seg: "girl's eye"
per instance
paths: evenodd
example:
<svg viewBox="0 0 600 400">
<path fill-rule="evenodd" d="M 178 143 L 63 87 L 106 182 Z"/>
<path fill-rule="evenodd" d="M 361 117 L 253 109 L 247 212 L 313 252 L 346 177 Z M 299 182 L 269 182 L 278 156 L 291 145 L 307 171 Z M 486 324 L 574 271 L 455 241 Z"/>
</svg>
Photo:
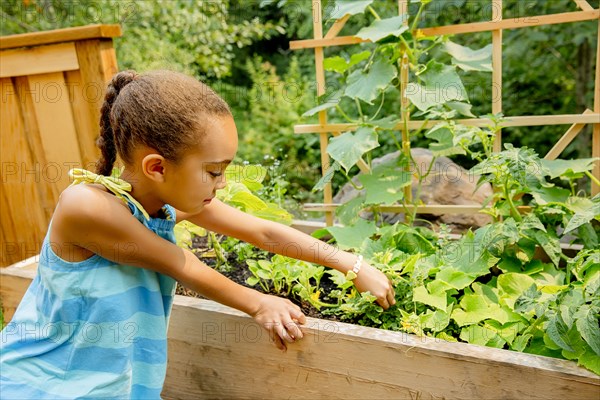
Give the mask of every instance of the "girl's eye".
<svg viewBox="0 0 600 400">
<path fill-rule="evenodd" d="M 222 173 L 208 172 L 214 177 L 218 177 L 222 176 Z"/>
</svg>

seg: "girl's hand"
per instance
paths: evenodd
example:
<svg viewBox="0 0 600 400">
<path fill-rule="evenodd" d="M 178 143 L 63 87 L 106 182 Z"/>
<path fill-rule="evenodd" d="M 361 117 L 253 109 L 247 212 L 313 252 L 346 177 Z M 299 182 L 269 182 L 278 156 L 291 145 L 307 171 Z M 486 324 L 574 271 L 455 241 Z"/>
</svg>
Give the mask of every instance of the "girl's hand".
<svg viewBox="0 0 600 400">
<path fill-rule="evenodd" d="M 386 275 L 374 267 L 365 262 L 363 262 L 362 266 L 357 276 L 354 280 L 354 284 L 358 291 L 363 292 L 368 291 L 377 298 L 377 303 L 385 309 L 387 309 L 396 303 L 395 296 L 395 292 L 390 280 L 388 279 Z"/>
<path fill-rule="evenodd" d="M 303 338 L 303 335 L 298 325 L 306 322 L 305 317 L 300 308 L 288 300 L 275 296 L 262 294 L 256 311 L 250 315 L 264 328 L 269 332 L 269 337 L 275 344 L 278 349 L 285 351 L 287 348 L 285 342 L 292 343 Z"/>
</svg>

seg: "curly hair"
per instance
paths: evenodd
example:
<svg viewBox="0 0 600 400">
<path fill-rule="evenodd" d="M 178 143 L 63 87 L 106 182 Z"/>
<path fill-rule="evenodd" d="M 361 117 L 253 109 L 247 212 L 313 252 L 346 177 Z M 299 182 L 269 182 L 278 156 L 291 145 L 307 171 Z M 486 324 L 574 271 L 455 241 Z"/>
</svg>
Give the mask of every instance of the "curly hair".
<svg viewBox="0 0 600 400">
<path fill-rule="evenodd" d="M 100 134 L 96 143 L 101 152 L 101 157 L 96 165 L 96 173 L 104 175 L 110 175 L 118 154 L 125 163 L 132 163 L 132 152 L 136 145 L 144 145 L 154 149 L 169 161 L 177 162 L 185 151 L 191 147 L 200 143 L 204 135 L 205 121 L 211 117 L 232 115 L 229 107 L 225 101 L 206 85 L 194 78 L 178 72 L 160 70 L 137 75 L 135 71 L 130 70 L 117 73 L 108 85 L 101 111 L 100 126 Z"/>
</svg>

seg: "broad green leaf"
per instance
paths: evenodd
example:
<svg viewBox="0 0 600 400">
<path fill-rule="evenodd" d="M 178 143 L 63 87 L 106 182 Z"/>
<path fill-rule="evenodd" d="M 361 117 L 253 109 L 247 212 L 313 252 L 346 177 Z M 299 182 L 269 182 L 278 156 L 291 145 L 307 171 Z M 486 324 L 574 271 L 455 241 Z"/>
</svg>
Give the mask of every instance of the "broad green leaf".
<svg viewBox="0 0 600 400">
<path fill-rule="evenodd" d="M 397 75 L 397 69 L 392 65 L 382 60 L 374 61 L 374 63 L 366 73 L 361 69 L 357 69 L 350 74 L 347 79 L 347 85 L 344 92 L 344 95 L 353 99 L 359 99 L 369 104 L 373 104 L 373 102 L 379 95 L 390 83 Z"/>
<path fill-rule="evenodd" d="M 443 64 L 433 60 L 427 64 L 427 69 L 420 76 L 425 85 L 410 83 L 407 88 L 407 95 L 413 104 L 422 111 L 426 111 L 433 106 L 455 101 L 468 101 L 467 93 L 460 77 L 456 71 L 456 67 Z"/>
<path fill-rule="evenodd" d="M 450 316 L 446 311 L 440 310 L 433 311 L 429 310 L 424 314 L 419 315 L 420 324 L 422 328 L 429 329 L 435 332 L 439 332 L 444 330 L 448 325 L 450 321 Z"/>
<path fill-rule="evenodd" d="M 392 204 L 404 198 L 403 192 L 403 188 L 407 186 L 411 183 L 412 177 L 410 171 L 404 171 L 402 166 L 392 164 L 388 164 L 378 166 L 372 170 L 371 174 L 362 174 L 358 176 L 366 191 L 365 204 Z"/>
<path fill-rule="evenodd" d="M 439 332 L 435 337 L 446 341 L 453 342 L 458 342 L 458 340 L 452 336 L 445 332 Z"/>
<path fill-rule="evenodd" d="M 598 324 L 598 319 L 596 316 L 596 312 L 588 305 L 583 305 L 578 310 L 575 316 L 577 328 L 583 338 L 598 356 L 600 356 L 600 330 Z"/>
<path fill-rule="evenodd" d="M 555 178 L 562 175 L 569 174 L 576 174 L 581 173 L 592 170 L 596 159 L 592 158 L 586 158 L 588 159 L 565 160 L 561 159 L 551 160 L 542 159 L 541 164 L 548 173 L 551 178 Z"/>
<path fill-rule="evenodd" d="M 514 273 L 506 273 L 499 276 L 498 275 L 497 286 L 500 291 L 500 295 L 505 304 L 514 310 L 515 303 L 518 298 L 533 285 L 535 285 L 535 280 L 526 274 Z"/>
<path fill-rule="evenodd" d="M 568 328 L 558 313 L 550 317 L 546 328 L 546 332 L 552 341 L 557 345 L 563 349 L 569 351 L 573 352 L 575 351 L 572 346 L 572 342 L 569 337 L 568 334 L 569 329 Z"/>
<path fill-rule="evenodd" d="M 389 116 L 377 120 L 371 121 L 367 121 L 366 123 L 370 125 L 375 126 L 379 128 L 390 130 L 395 128 L 397 124 L 401 122 L 401 120 L 397 118 L 393 115 L 389 115 Z"/>
<path fill-rule="evenodd" d="M 458 290 L 462 289 L 471 284 L 476 278 L 461 271 L 457 270 L 451 267 L 447 267 L 438 272 L 436 276 L 436 280 L 442 280 L 450 286 Z"/>
<path fill-rule="evenodd" d="M 494 320 L 487 320 L 484 325 L 485 327 L 494 331 L 501 338 L 507 343 L 511 345 L 515 339 L 517 335 L 527 327 L 527 325 L 520 321 L 518 322 L 510 322 L 502 324 Z"/>
<path fill-rule="evenodd" d="M 527 334 L 519 336 L 514 340 L 510 348 L 513 350 L 521 352 L 528 346 L 529 340 L 534 336 L 531 334 L 527 333 Z"/>
<path fill-rule="evenodd" d="M 413 291 L 413 301 L 421 302 L 421 303 L 437 308 L 441 310 L 446 310 L 447 306 L 447 297 L 445 293 L 429 293 L 425 286 L 417 286 Z"/>
<path fill-rule="evenodd" d="M 489 302 L 482 296 L 478 294 L 465 294 L 460 301 L 460 308 L 455 309 L 452 313 L 452 317 L 459 326 L 474 324 L 484 320 L 491 319 L 495 320 L 503 324 L 509 322 L 519 320 L 518 316 L 505 309 L 501 308 L 498 304 Z"/>
<path fill-rule="evenodd" d="M 565 203 L 570 196 L 570 192 L 569 190 L 553 186 L 551 187 L 533 187 L 529 188 L 531 194 L 535 200 L 539 205 L 545 205 L 551 203 Z"/>
<path fill-rule="evenodd" d="M 249 189 L 254 192 L 262 188 L 263 187 L 262 183 L 265 178 L 267 173 L 267 169 L 259 165 L 231 165 L 226 169 L 225 173 L 227 181 L 244 184 Z"/>
<path fill-rule="evenodd" d="M 505 273 L 510 272 L 518 272 L 516 273 L 522 272 L 522 268 L 523 264 L 522 261 L 515 257 L 503 256 L 497 266 L 501 271 Z"/>
<path fill-rule="evenodd" d="M 467 117 L 476 118 L 476 116 L 472 113 L 471 108 L 472 110 L 472 105 L 468 103 L 451 101 L 452 102 L 447 102 L 445 105 L 451 109 L 456 111 L 460 114 Z"/>
<path fill-rule="evenodd" d="M 489 273 L 490 268 L 496 264 L 498 260 L 487 252 L 483 252 L 481 244 L 475 238 L 472 232 L 468 232 L 459 241 L 448 246 L 439 254 L 444 265 L 448 265 L 469 275 L 478 276 L 484 275 Z"/>
<path fill-rule="evenodd" d="M 251 276 L 246 279 L 246 283 L 251 286 L 254 286 L 259 283 L 259 279 L 257 277 Z"/>
<path fill-rule="evenodd" d="M 286 225 L 291 225 L 293 220 L 293 215 L 288 212 L 284 209 L 273 203 L 266 203 L 266 207 L 261 209 L 250 211 L 251 214 L 260 218 L 277 222 L 282 223 Z"/>
<path fill-rule="evenodd" d="M 598 375 L 600 375 L 600 356 L 596 355 L 591 351 L 587 351 L 578 358 L 578 364 L 583 366 Z"/>
<path fill-rule="evenodd" d="M 351 169 L 365 153 L 379 146 L 376 132 L 372 127 L 358 127 L 355 133 L 347 132 L 337 137 L 332 138 L 326 150 L 334 160 L 337 161 L 347 172 Z"/>
<path fill-rule="evenodd" d="M 576 213 L 569 221 L 565 229 L 564 234 L 565 234 L 589 222 L 594 219 L 600 219 L 600 202 L 591 204 L 590 208 Z"/>
<path fill-rule="evenodd" d="M 240 191 L 234 194 L 229 200 L 229 202 L 242 207 L 244 211 L 254 211 L 263 209 L 267 208 L 266 203 L 252 193 Z"/>
<path fill-rule="evenodd" d="M 323 189 L 327 183 L 331 182 L 335 173 L 335 172 L 340 170 L 340 166 L 339 162 L 335 161 L 331 165 L 325 172 L 325 173 L 319 180 L 315 185 L 312 190 L 313 192 L 318 191 Z"/>
<path fill-rule="evenodd" d="M 361 52 L 352 54 L 350 58 L 349 65 L 351 67 L 369 58 L 370 57 L 372 53 L 368 50 Z"/>
<path fill-rule="evenodd" d="M 359 215 L 360 211 L 365 207 L 365 196 L 358 196 L 345 203 L 336 209 L 336 215 L 339 219 L 341 224 L 348 226 L 353 224 L 360 218 Z"/>
<path fill-rule="evenodd" d="M 537 242 L 544 250 L 555 266 L 559 266 L 560 258 L 562 251 L 558 238 L 552 236 L 548 233 L 540 231 L 535 231 L 532 236 Z"/>
<path fill-rule="evenodd" d="M 343 250 L 354 249 L 360 249 L 364 241 L 374 234 L 377 230 L 375 223 L 371 221 L 367 221 L 363 219 L 359 219 L 354 225 L 345 227 L 337 226 L 328 227 L 327 229 L 335 239 L 339 248 Z"/>
<path fill-rule="evenodd" d="M 541 292 L 537 290 L 536 284 L 534 283 L 518 297 L 514 303 L 514 310 L 519 313 L 523 314 L 527 314 L 534 310 L 541 296 Z"/>
<path fill-rule="evenodd" d="M 497 338 L 498 334 L 489 328 L 477 325 L 471 325 L 462 329 L 461 328 L 460 339 L 468 343 L 475 344 L 485 346 L 491 341 Z"/>
<path fill-rule="evenodd" d="M 448 156 L 460 154 L 462 155 L 466 154 L 465 150 L 461 147 L 454 144 L 454 135 L 447 125 L 443 124 L 438 124 L 428 131 L 425 135 L 427 138 L 437 141 L 435 142 L 430 142 L 429 147 L 434 156 Z"/>
<path fill-rule="evenodd" d="M 321 111 L 337 106 L 343 93 L 343 89 L 340 89 L 330 93 L 327 93 L 319 98 L 320 104 L 302 114 L 303 117 L 308 117 L 316 114 Z"/>
<path fill-rule="evenodd" d="M 374 21 L 370 26 L 362 28 L 355 36 L 365 40 L 369 40 L 373 42 L 376 42 L 391 35 L 397 37 L 410 28 L 404 24 L 408 17 L 408 16 L 404 14 L 399 16 Z"/>
<path fill-rule="evenodd" d="M 582 241 L 585 248 L 593 249 L 600 248 L 600 245 L 598 235 L 595 230 L 592 224 L 589 222 L 582 225 L 578 228 L 578 235 Z"/>
<path fill-rule="evenodd" d="M 330 15 L 329 19 L 340 19 L 347 15 L 355 15 L 361 13 L 363 13 L 367 6 L 369 6 L 374 0 L 336 0 L 335 3 L 334 8 Z"/>
<path fill-rule="evenodd" d="M 541 231 L 546 232 L 546 228 L 545 227 L 536 215 L 532 212 L 524 216 L 520 224 L 519 225 L 519 229 L 522 231 L 532 229 L 540 230 Z"/>
<path fill-rule="evenodd" d="M 343 74 L 349 67 L 347 60 L 340 56 L 335 56 L 333 57 L 329 57 L 324 59 L 323 64 L 325 71 L 334 71 Z"/>
<path fill-rule="evenodd" d="M 475 50 L 449 41 L 444 44 L 445 51 L 452 56 L 452 63 L 465 71 L 484 71 L 491 72 L 493 71 L 492 64 L 492 46 L 491 44 L 481 49 Z"/>
</svg>

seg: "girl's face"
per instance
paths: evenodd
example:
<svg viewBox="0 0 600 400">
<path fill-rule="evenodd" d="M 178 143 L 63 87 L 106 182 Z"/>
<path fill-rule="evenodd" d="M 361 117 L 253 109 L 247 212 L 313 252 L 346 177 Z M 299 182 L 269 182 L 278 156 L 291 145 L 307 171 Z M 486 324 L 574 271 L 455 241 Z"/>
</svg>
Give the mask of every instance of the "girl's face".
<svg viewBox="0 0 600 400">
<path fill-rule="evenodd" d="M 206 135 L 196 149 L 190 150 L 184 158 L 175 166 L 165 169 L 166 178 L 163 197 L 167 203 L 177 209 L 187 213 L 199 213 L 214 198 L 216 190 L 224 188 L 226 184 L 225 175 L 225 169 L 234 157 L 237 151 L 238 142 L 237 131 L 233 118 L 229 116 L 212 118 L 206 130 Z"/>
</svg>

